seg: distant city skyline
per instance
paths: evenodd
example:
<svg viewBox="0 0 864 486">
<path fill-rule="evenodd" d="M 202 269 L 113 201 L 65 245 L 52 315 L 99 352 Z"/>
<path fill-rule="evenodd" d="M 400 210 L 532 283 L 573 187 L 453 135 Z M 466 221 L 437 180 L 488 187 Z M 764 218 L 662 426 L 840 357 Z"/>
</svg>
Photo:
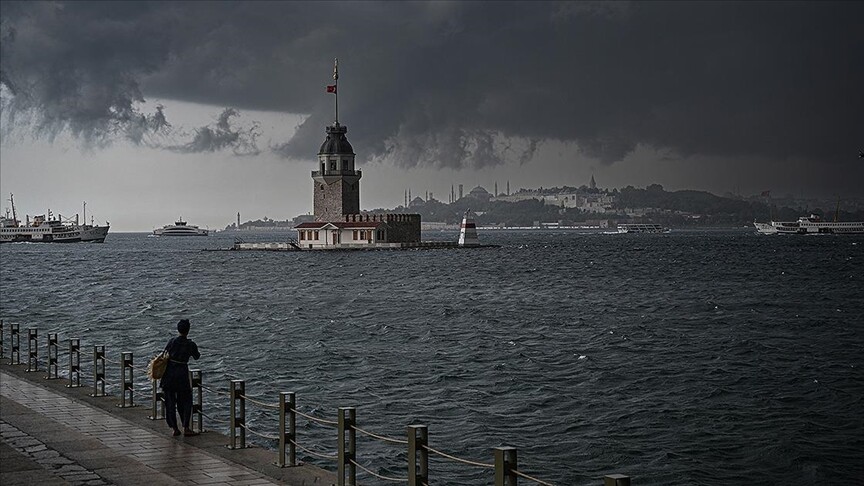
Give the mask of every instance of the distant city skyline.
<svg viewBox="0 0 864 486">
<path fill-rule="evenodd" d="M 114 2 L 5 2 L 0 15 L 0 188 L 4 209 L 12 192 L 20 212 L 75 214 L 87 200 L 89 215 L 112 224 L 112 231 L 148 231 L 183 217 L 192 223 L 218 229 L 233 222 L 238 211 L 252 219 L 288 219 L 311 211 L 311 177 L 326 125 L 333 123 L 332 62 L 340 58 L 339 114 L 363 171 L 361 209 L 390 208 L 403 204 L 407 188 L 417 197 L 430 192 L 446 203 L 453 187 L 518 188 L 588 185 L 592 174 L 601 189 L 662 184 L 667 190 L 692 189 L 714 192 L 836 198 L 864 197 L 864 164 L 857 154 L 864 146 L 864 66 L 860 61 L 864 37 L 858 24 L 864 7 L 854 2 L 508 2 L 496 3 L 456 2 L 219 2 Z"/>
</svg>

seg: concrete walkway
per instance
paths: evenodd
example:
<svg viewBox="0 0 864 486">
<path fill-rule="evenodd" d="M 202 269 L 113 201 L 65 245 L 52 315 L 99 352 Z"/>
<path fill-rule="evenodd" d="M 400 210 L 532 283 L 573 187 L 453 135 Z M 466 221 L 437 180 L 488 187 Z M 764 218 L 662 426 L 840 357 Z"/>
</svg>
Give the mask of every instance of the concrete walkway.
<svg viewBox="0 0 864 486">
<path fill-rule="evenodd" d="M 114 407 L 116 397 L 91 398 L 86 395 L 87 389 L 64 389 L 61 380 L 44 381 L 44 371 L 24 375 L 21 367 L 3 364 L 0 373 L 0 485 L 106 485 L 247 485 L 284 484 L 302 486 L 329 485 L 335 483 L 335 475 L 312 466 L 279 468 L 274 465 L 275 453 L 259 449 L 230 451 L 224 447 L 228 438 L 210 431 L 194 437 L 172 437 L 164 421 L 148 421 L 146 408 L 122 409 Z"/>
</svg>

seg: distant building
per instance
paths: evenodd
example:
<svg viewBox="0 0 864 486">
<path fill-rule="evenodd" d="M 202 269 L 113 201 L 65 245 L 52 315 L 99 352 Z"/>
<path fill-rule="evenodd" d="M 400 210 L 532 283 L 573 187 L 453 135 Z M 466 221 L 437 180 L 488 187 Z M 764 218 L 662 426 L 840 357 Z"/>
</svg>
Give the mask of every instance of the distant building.
<svg viewBox="0 0 864 486">
<path fill-rule="evenodd" d="M 542 201 L 546 204 L 566 209 L 575 208 L 583 211 L 595 213 L 609 213 L 614 212 L 615 195 L 605 193 L 591 193 L 582 191 L 574 192 L 563 192 L 555 194 L 545 194 L 535 191 L 521 191 L 511 195 L 493 197 L 492 201 L 500 201 L 513 203 L 532 199 Z"/>
</svg>

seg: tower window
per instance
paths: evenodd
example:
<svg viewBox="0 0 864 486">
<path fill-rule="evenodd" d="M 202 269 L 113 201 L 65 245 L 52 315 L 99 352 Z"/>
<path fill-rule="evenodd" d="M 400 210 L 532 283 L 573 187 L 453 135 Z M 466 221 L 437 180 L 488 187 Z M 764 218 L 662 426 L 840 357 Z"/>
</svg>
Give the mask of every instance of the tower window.
<svg viewBox="0 0 864 486">
<path fill-rule="evenodd" d="M 330 169 L 334 171 L 336 170 L 336 163 L 334 160 L 330 165 Z"/>
</svg>

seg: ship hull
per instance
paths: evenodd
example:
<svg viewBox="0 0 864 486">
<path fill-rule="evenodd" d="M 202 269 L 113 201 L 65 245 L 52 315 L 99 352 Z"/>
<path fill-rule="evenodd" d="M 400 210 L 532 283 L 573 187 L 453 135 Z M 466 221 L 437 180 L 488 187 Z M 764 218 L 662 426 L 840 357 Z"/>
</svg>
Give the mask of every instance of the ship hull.
<svg viewBox="0 0 864 486">
<path fill-rule="evenodd" d="M 808 218 L 802 217 L 798 221 L 786 222 L 780 222 L 772 221 L 769 223 L 763 223 L 753 222 L 759 234 L 797 234 L 801 235 L 812 234 L 864 234 L 864 222 L 827 222 L 818 220 L 813 217 Z"/>
<path fill-rule="evenodd" d="M 86 226 L 81 231 L 81 241 L 83 242 L 100 243 L 104 242 L 110 228 L 109 226 Z"/>
</svg>

